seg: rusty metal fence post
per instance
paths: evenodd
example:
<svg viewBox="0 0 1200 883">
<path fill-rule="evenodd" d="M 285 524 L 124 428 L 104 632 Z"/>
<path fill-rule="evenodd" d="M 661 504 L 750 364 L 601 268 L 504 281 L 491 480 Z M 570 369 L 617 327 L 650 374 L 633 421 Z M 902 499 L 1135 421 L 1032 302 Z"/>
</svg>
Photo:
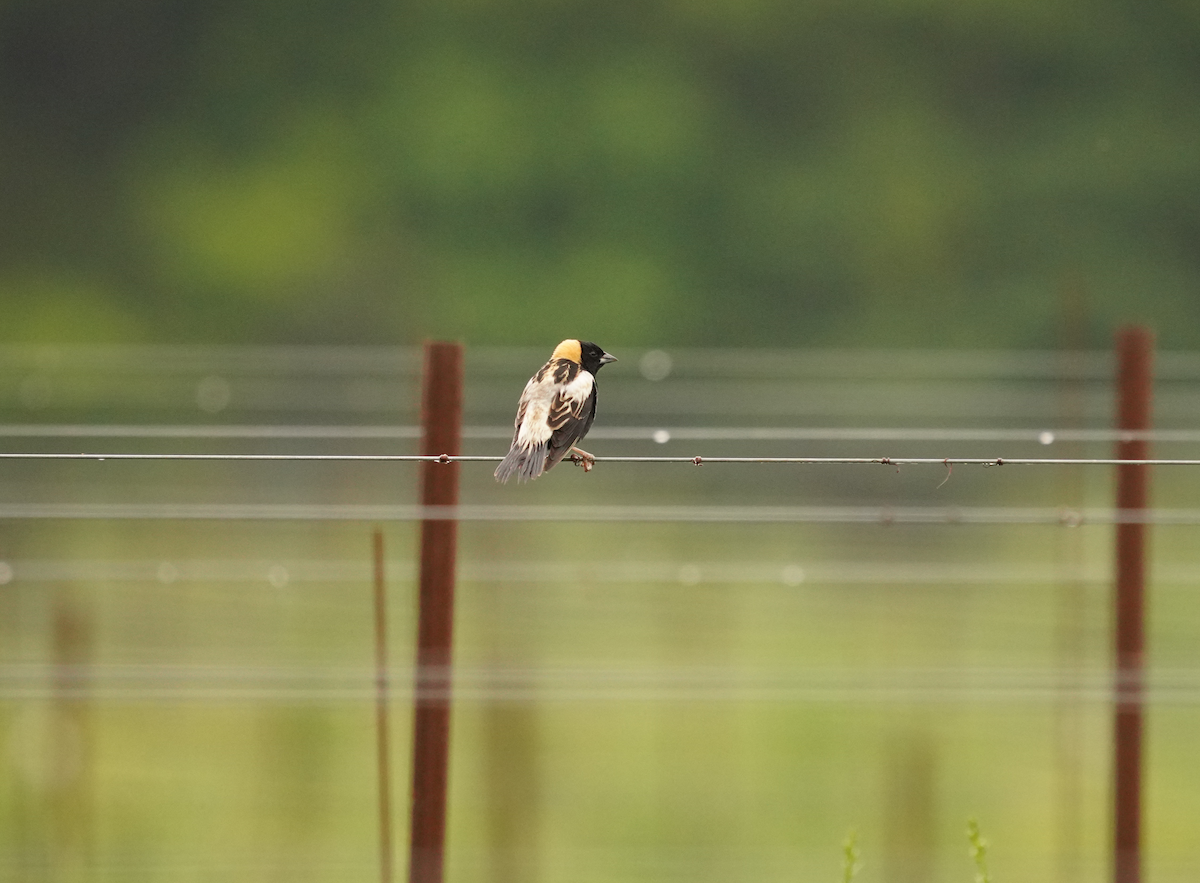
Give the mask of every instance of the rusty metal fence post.
<svg viewBox="0 0 1200 883">
<path fill-rule="evenodd" d="M 412 769 L 411 833 L 409 883 L 441 883 L 443 875 L 449 750 L 452 628 L 453 620 L 457 523 L 453 520 L 427 518 L 421 521 L 417 648 Z M 423 428 L 422 455 L 460 454 L 463 389 L 463 355 L 460 343 L 432 342 L 425 345 L 421 412 Z M 420 495 L 422 506 L 455 506 L 458 501 L 459 464 L 426 462 L 421 464 Z"/>
<path fill-rule="evenodd" d="M 1114 721 L 1114 748 L 1113 883 L 1140 883 L 1142 735 L 1143 731 L 1145 578 L 1146 524 L 1140 520 L 1148 501 L 1149 466 L 1123 465 L 1117 467 L 1116 507 L 1124 517 L 1116 524 L 1115 649 L 1116 671 Z M 1124 327 L 1116 334 L 1117 429 L 1137 434 L 1118 439 L 1115 455 L 1119 460 L 1148 460 L 1150 446 L 1144 435 L 1151 427 L 1154 333 L 1143 327 Z"/>
</svg>

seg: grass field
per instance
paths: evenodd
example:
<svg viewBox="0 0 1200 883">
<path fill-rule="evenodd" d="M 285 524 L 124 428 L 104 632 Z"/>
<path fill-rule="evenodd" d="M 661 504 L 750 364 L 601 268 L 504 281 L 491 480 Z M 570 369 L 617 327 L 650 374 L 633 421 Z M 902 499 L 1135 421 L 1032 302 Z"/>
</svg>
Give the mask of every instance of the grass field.
<svg viewBox="0 0 1200 883">
<path fill-rule="evenodd" d="M 993 880 L 1068 883 L 1108 879 L 1111 530 L 1110 525 L 486 521 L 461 524 L 447 879 L 454 881 L 839 881 L 847 830 L 857 829 L 862 883 L 971 881 L 966 820 L 979 818 Z M 12 516 L 0 526 L 0 880 L 378 880 L 369 521 L 55 519 Z M 1109 426 L 1112 396 L 1103 354 L 1089 355 L 1070 382 L 1053 354 L 679 353 L 663 365 L 614 346 L 622 361 L 601 374 L 600 415 L 588 448 L 598 455 L 1108 456 L 1109 443 L 1037 442 L 1040 430 Z M 412 452 L 410 429 L 354 437 L 364 427 L 413 427 L 416 359 L 406 350 L 157 350 L 0 352 L 3 450 Z M 463 503 L 616 506 L 1108 507 L 1113 493 L 1109 468 L 956 468 L 928 467 L 600 464 L 590 475 L 564 465 L 531 486 L 497 486 L 486 463 L 462 466 Z M 1152 530 L 1145 879 L 1153 883 L 1192 880 L 1199 860 L 1200 772 L 1193 755 L 1200 714 L 1200 525 Z M 416 501 L 412 464 L 28 462 L 0 462 L 0 503 L 398 504 Z M 397 842 L 403 871 L 413 624 L 414 525 L 387 521 Z M 470 352 L 466 453 L 503 454 L 515 399 L 542 352 Z M 750 428 L 1030 429 L 1027 440 L 760 439 Z M 1200 391 L 1200 358 L 1164 355 L 1157 425 L 1191 430 Z M 1154 477 L 1155 506 L 1193 508 L 1200 472 L 1162 467 Z M 192 428 L 98 439 L 64 425 Z M 1196 457 L 1200 442 L 1161 444 L 1162 456 Z M 315 426 L 341 438 L 293 437 L 278 428 Z"/>
</svg>

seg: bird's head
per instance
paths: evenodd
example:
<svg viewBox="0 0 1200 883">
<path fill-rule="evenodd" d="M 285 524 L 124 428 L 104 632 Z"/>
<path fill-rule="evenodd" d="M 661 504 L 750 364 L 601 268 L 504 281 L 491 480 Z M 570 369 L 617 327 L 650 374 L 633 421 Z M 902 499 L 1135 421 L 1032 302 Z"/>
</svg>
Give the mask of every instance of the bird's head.
<svg viewBox="0 0 1200 883">
<path fill-rule="evenodd" d="M 580 362 L 583 368 L 594 375 L 604 364 L 617 361 L 616 357 L 609 354 L 593 342 L 579 341 L 581 355 Z"/>
<path fill-rule="evenodd" d="M 604 364 L 617 361 L 616 357 L 607 353 L 595 343 L 573 339 L 568 339 L 560 343 L 554 351 L 552 358 L 558 358 L 567 359 L 578 363 L 586 370 L 594 375 Z"/>
</svg>

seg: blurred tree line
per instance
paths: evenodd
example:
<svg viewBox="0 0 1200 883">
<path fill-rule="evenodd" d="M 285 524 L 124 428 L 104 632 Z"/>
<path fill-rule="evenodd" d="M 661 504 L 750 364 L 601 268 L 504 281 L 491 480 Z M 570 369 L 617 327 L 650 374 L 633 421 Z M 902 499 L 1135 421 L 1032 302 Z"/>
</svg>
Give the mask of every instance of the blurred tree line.
<svg viewBox="0 0 1200 883">
<path fill-rule="evenodd" d="M 1151 321 L 1167 347 L 1200 347 L 1200 5 L 1191 0 L 634 0 L 447 0 L 419 3 L 366 0 L 0 0 L 0 294 L 4 340 L 410 343 L 431 334 L 477 342 L 543 344 L 573 334 L 621 344 L 757 345 L 1054 346 L 1064 289 L 1085 292 L 1088 341 L 1103 345 L 1115 320 Z"/>
</svg>

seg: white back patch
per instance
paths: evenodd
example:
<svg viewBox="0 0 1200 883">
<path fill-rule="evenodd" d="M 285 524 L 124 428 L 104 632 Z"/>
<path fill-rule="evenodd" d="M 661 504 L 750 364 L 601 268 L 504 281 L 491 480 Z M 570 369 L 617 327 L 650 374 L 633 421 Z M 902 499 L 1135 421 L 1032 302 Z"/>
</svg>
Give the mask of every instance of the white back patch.
<svg viewBox="0 0 1200 883">
<path fill-rule="evenodd" d="M 522 395 L 522 400 L 525 404 L 525 411 L 516 436 L 516 443 L 523 447 L 531 447 L 548 442 L 553 432 L 549 419 L 552 406 L 558 394 L 572 402 L 572 411 L 578 414 L 594 388 L 594 378 L 589 372 L 581 370 L 573 380 L 564 386 L 557 384 L 550 373 L 540 382 L 532 380 L 528 383 Z"/>
</svg>

